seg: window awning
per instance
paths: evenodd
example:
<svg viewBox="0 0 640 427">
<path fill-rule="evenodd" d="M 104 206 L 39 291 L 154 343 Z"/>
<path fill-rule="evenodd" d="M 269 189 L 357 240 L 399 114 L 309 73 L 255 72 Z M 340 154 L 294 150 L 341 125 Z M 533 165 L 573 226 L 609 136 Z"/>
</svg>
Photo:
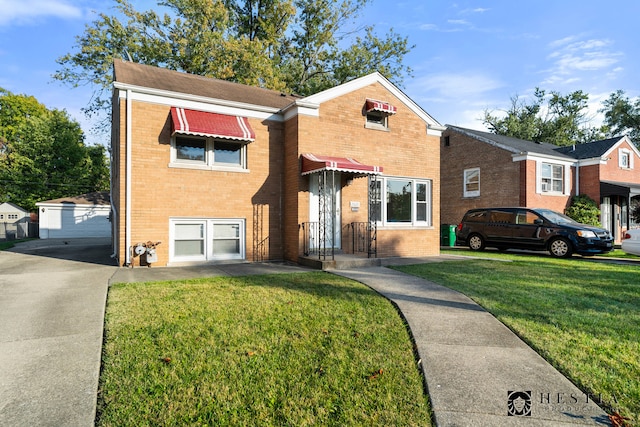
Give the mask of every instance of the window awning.
<svg viewBox="0 0 640 427">
<path fill-rule="evenodd" d="M 255 140 L 255 133 L 251 127 L 246 117 L 234 116 L 175 107 L 171 107 L 172 127 L 172 134 L 180 134 L 219 138 L 250 142 Z"/>
<path fill-rule="evenodd" d="M 396 114 L 397 110 L 396 107 L 386 102 L 370 99 L 366 99 L 366 112 L 374 111 L 378 111 L 383 112 L 389 114 Z"/>
<path fill-rule="evenodd" d="M 347 172 L 356 174 L 369 175 L 378 175 L 383 172 L 383 168 L 380 166 L 365 165 L 352 158 L 347 158 L 327 156 L 320 156 L 312 154 L 302 154 L 302 175 L 305 175 L 326 170 L 331 171 Z"/>
</svg>

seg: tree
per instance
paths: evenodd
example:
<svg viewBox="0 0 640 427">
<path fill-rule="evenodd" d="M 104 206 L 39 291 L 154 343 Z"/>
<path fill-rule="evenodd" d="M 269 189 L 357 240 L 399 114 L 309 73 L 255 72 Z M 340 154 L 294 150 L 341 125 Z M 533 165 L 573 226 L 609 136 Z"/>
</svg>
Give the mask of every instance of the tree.
<svg viewBox="0 0 640 427">
<path fill-rule="evenodd" d="M 624 135 L 628 135 L 634 143 L 640 144 L 640 99 L 638 98 L 633 102 L 626 96 L 624 90 L 619 90 L 610 94 L 609 98 L 603 102 L 603 108 L 599 110 L 605 115 L 604 123 L 607 131 L 607 136 L 611 137 Z"/>
<path fill-rule="evenodd" d="M 162 0 L 157 5 L 168 11 L 161 16 L 154 11 L 139 12 L 126 0 L 114 0 L 118 16 L 99 14 L 98 19 L 86 26 L 84 34 L 77 37 L 77 50 L 58 59 L 59 69 L 53 77 L 74 86 L 89 84 L 97 88 L 93 98 L 84 111 L 89 115 L 105 111 L 110 104 L 111 64 L 115 57 L 140 63 L 302 95 L 309 95 L 375 71 L 380 71 L 397 84 L 412 71 L 401 62 L 410 49 L 407 39 L 390 30 L 384 37 L 377 37 L 373 27 L 357 27 L 358 12 L 372 0 Z"/>
<path fill-rule="evenodd" d="M 89 192 L 108 189 L 108 169 L 103 146 L 85 146 L 83 134 L 79 124 L 70 118 L 65 111 L 47 109 L 33 97 L 24 95 L 15 95 L 5 90 L 0 89 L 0 138 L 3 142 L 3 148 L 0 155 L 0 202 L 11 202 L 29 210 L 35 210 L 35 202 Z"/>
<path fill-rule="evenodd" d="M 589 142 L 602 138 L 604 134 L 600 129 L 589 126 L 590 120 L 586 112 L 588 105 L 588 95 L 579 90 L 566 95 L 553 91 L 547 96 L 546 91 L 536 87 L 533 100 L 530 104 L 522 101 L 517 97 L 511 99 L 511 108 L 506 111 L 506 115 L 494 115 L 490 110 L 485 110 L 483 123 L 494 133 L 537 142 L 545 142 L 561 146 Z"/>
</svg>

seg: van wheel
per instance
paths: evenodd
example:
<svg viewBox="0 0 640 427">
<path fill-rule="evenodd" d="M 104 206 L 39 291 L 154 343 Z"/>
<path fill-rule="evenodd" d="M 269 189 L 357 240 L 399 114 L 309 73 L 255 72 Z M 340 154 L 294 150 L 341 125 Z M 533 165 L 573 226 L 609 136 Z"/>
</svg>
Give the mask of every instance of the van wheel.
<svg viewBox="0 0 640 427">
<path fill-rule="evenodd" d="M 468 239 L 468 245 L 471 250 L 475 251 L 479 251 L 484 249 L 485 248 L 485 244 L 484 240 L 481 235 L 476 234 L 472 234 Z"/>
<path fill-rule="evenodd" d="M 567 239 L 561 238 L 556 238 L 551 240 L 549 244 L 549 251 L 553 257 L 560 258 L 569 258 L 572 254 L 572 248 L 571 244 Z"/>
</svg>

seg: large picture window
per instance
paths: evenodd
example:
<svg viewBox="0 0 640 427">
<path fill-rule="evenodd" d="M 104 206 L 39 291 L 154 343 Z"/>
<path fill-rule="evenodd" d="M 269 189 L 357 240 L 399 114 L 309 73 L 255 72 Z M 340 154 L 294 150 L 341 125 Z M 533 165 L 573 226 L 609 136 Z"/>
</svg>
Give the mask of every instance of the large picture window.
<svg viewBox="0 0 640 427">
<path fill-rule="evenodd" d="M 170 255 L 170 262 L 193 261 L 205 261 L 239 259 L 245 259 L 245 219 L 196 219 L 187 218 L 183 219 L 170 219 L 170 238 L 171 242 Z"/>
<path fill-rule="evenodd" d="M 246 144 L 238 142 L 228 141 L 211 138 L 204 138 L 176 136 L 172 142 L 172 147 L 171 166 L 176 167 L 192 167 L 212 169 L 246 169 Z"/>
<path fill-rule="evenodd" d="M 371 182 L 372 189 L 369 209 L 372 213 L 372 218 L 383 225 L 414 225 L 431 226 L 431 212 L 432 208 L 431 181 L 405 178 L 398 178 L 384 177 Z"/>
</svg>

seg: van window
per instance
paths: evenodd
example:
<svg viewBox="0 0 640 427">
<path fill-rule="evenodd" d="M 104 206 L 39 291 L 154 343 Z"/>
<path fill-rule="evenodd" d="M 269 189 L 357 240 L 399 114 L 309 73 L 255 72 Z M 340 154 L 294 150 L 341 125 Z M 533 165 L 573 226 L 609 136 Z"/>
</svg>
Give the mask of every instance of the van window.
<svg viewBox="0 0 640 427">
<path fill-rule="evenodd" d="M 490 217 L 490 222 L 499 223 L 515 223 L 515 218 L 514 211 L 510 210 L 503 210 L 497 209 L 499 210 L 492 210 Z"/>
<path fill-rule="evenodd" d="M 485 215 L 488 211 L 477 211 L 473 212 L 468 212 L 465 218 L 464 217 L 464 221 L 473 222 L 481 222 L 485 221 Z"/>
<path fill-rule="evenodd" d="M 535 220 L 537 219 L 541 219 L 538 215 L 533 212 L 529 211 L 520 210 L 517 214 L 516 221 L 517 224 L 527 224 L 531 225 L 535 224 Z"/>
</svg>

